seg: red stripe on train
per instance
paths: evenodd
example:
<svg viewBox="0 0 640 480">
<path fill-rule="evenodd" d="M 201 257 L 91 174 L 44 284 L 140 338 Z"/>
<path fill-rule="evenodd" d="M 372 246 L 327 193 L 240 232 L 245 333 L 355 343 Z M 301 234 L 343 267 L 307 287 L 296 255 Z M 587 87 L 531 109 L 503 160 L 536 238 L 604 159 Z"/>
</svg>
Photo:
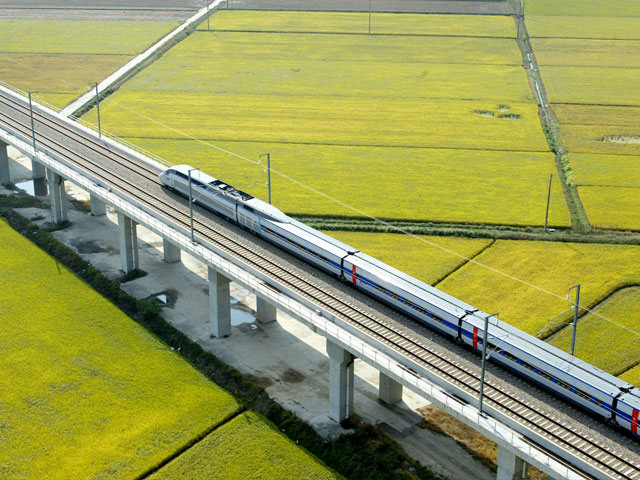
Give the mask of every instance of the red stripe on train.
<svg viewBox="0 0 640 480">
<path fill-rule="evenodd" d="M 631 427 L 631 431 L 636 434 L 638 434 L 638 430 L 639 416 L 640 411 L 638 409 L 634 409 L 632 412 Z"/>
<path fill-rule="evenodd" d="M 474 348 L 478 348 L 477 343 L 478 345 L 478 329 L 479 328 L 475 327 L 473 329 L 473 346 Z"/>
<path fill-rule="evenodd" d="M 352 280 L 354 284 L 357 284 L 356 266 L 354 264 L 352 267 Z"/>
</svg>

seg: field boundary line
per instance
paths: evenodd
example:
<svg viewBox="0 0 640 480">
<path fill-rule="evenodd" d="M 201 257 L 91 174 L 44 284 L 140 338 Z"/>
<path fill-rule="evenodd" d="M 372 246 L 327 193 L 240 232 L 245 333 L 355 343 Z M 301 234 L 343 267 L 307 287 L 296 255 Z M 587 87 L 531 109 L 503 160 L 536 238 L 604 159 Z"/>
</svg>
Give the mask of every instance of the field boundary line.
<svg viewBox="0 0 640 480">
<path fill-rule="evenodd" d="M 456 272 L 473 261 L 473 260 L 495 244 L 497 240 L 492 238 L 492 241 L 480 249 L 474 254 L 465 259 L 462 259 L 462 261 L 448 273 L 444 274 L 438 279 L 432 285 L 435 289 L 441 283 Z"/>
<path fill-rule="evenodd" d="M 622 283 L 612 288 L 601 297 L 597 298 L 586 307 L 580 305 L 579 310 L 584 308 L 583 312 L 578 314 L 578 321 L 590 315 L 603 319 L 608 322 L 607 317 L 602 317 L 598 312 L 604 305 L 610 301 L 623 290 L 631 288 L 640 288 L 640 282 L 630 282 L 626 283 Z M 564 321 L 556 327 L 549 328 L 549 333 L 546 335 L 537 337 L 547 342 L 552 339 L 565 330 L 572 327 L 572 317 L 569 317 L 569 321 Z M 609 372 L 615 376 L 618 376 L 628 369 L 622 371 L 617 373 Z M 629 331 L 629 328 L 617 324 L 615 325 L 625 330 Z M 640 359 L 636 364 L 640 364 Z"/>
<path fill-rule="evenodd" d="M 241 406 L 238 410 L 221 421 L 212 426 L 208 427 L 205 431 L 197 435 L 186 444 L 174 452 L 170 454 L 164 459 L 157 464 L 151 467 L 144 472 L 134 477 L 134 480 L 143 480 L 162 469 L 164 467 L 169 463 L 179 457 L 190 449 L 198 444 L 219 428 L 227 424 L 248 410 L 246 408 Z"/>
<path fill-rule="evenodd" d="M 431 34 L 409 33 L 373 33 L 349 31 L 339 32 L 341 31 L 306 31 L 302 30 L 298 31 L 290 30 L 244 30 L 222 29 L 216 29 L 202 30 L 198 29 L 197 32 L 240 33 L 254 33 L 277 34 L 320 35 L 340 35 L 361 36 L 374 37 L 372 36 L 411 37 L 434 37 L 457 38 L 501 39 L 508 40 L 512 40 L 516 37 L 500 36 L 465 35 L 443 34 Z"/>
<path fill-rule="evenodd" d="M 217 11 L 219 4 L 227 0 L 215 0 L 213 3 L 201 9 L 194 15 L 152 45 L 143 52 L 135 57 L 99 83 L 97 87 L 99 94 L 104 93 L 109 94 L 117 88 L 119 84 L 127 80 L 130 76 L 135 74 L 148 63 L 153 61 L 176 43 L 181 41 L 180 34 L 190 35 L 190 29 L 195 30 L 201 21 L 213 12 Z M 67 117 L 75 114 L 79 117 L 83 112 L 82 111 L 95 102 L 95 94 L 93 90 L 89 90 L 62 110 L 61 114 Z"/>
</svg>

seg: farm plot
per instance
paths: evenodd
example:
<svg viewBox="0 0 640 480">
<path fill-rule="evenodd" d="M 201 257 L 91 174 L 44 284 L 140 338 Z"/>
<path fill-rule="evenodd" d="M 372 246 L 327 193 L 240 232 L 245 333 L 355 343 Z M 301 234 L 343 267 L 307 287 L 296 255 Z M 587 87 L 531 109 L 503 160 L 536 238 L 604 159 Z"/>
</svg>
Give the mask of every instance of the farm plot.
<svg viewBox="0 0 640 480">
<path fill-rule="evenodd" d="M 199 480 L 204 478 L 273 480 L 299 478 L 314 480 L 333 479 L 342 478 L 330 471 L 317 460 L 297 446 L 283 435 L 266 420 L 254 412 L 245 412 L 214 431 L 193 447 L 149 477 L 149 480 L 159 480 L 168 479 Z"/>
<path fill-rule="evenodd" d="M 640 96 L 634 86 L 640 82 L 640 65 L 637 54 L 640 42 L 628 38 L 639 38 L 640 19 L 637 14 L 639 7 L 615 1 L 598 3 L 565 1 L 556 6 L 567 16 L 571 11 L 592 15 L 591 20 L 609 26 L 608 30 L 597 30 L 591 39 L 585 39 L 583 34 L 576 34 L 576 38 L 532 38 L 532 44 L 539 62 L 550 101 L 561 125 L 561 140 L 570 153 L 569 158 L 575 173 L 581 200 L 591 224 L 602 228 L 640 229 L 640 215 L 636 214 L 639 203 L 636 189 L 628 188 L 637 174 L 633 159 L 640 154 L 640 122 L 637 115 L 640 110 Z M 540 27 L 547 22 L 558 27 L 557 17 L 541 17 L 533 18 L 530 34 L 545 37 L 554 35 Z M 583 17 L 564 16 L 564 22 L 577 24 L 591 35 L 588 23 L 582 23 Z M 627 29 L 630 25 L 615 16 L 623 8 L 628 21 L 636 21 L 634 37 Z M 582 158 L 576 154 L 619 154 L 619 161 L 604 155 L 599 166 L 594 156 Z M 560 37 L 568 36 L 564 30 Z"/>
<path fill-rule="evenodd" d="M 493 240 L 485 239 L 471 239 L 452 237 L 420 236 L 415 237 L 403 234 L 385 233 L 371 233 L 336 231 L 328 231 L 327 234 L 416 278 L 432 285 L 465 263 L 463 257 L 472 257 L 491 244 Z M 458 256 L 445 251 L 456 252 Z"/>
<path fill-rule="evenodd" d="M 212 30 L 237 31 L 297 32 L 320 33 L 368 33 L 369 23 L 368 13 L 356 12 L 317 12 L 275 11 L 265 15 L 257 15 L 252 11 L 237 11 L 221 10 L 212 17 L 209 25 Z M 515 38 L 512 20 L 505 16 L 462 15 L 437 15 L 373 13 L 371 17 L 371 33 L 390 35 L 461 35 L 485 37 Z M 205 22 L 198 29 L 207 29 Z"/>
<path fill-rule="evenodd" d="M 65 268 L 12 229 L 2 220 L 0 226 L 0 315 L 3 327 L 0 333 L 1 358 L 0 399 L 3 433 L 0 437 L 0 477 L 11 472 L 11 478 L 95 478 L 109 472 L 110 478 L 134 478 L 162 461 L 235 413 L 239 406 L 231 396 L 209 381 L 140 326 L 134 323 L 112 304 L 86 285 Z"/>
<path fill-rule="evenodd" d="M 615 375 L 619 375 L 640 363 L 640 296 L 640 287 L 633 287 L 619 291 L 601 305 L 596 311 L 597 315 L 589 313 L 579 319 L 576 335 L 576 346 L 575 353 L 582 359 L 602 369 Z M 550 343 L 566 351 L 570 351 L 572 336 L 572 328 L 566 328 L 551 339 Z M 608 321 L 608 319 L 615 319 L 615 323 Z"/>
<path fill-rule="evenodd" d="M 541 224 L 545 218 L 536 211 L 544 184 L 555 167 L 542 131 L 516 43 L 504 38 L 450 37 L 403 35 L 360 35 L 280 33 L 287 25 L 300 31 L 292 19 L 302 18 L 320 28 L 338 18 L 350 23 L 350 13 L 234 12 L 217 12 L 212 19 L 216 32 L 198 31 L 129 82 L 102 104 L 103 127 L 177 163 L 184 160 L 264 198 L 264 168 L 215 149 L 220 147 L 256 161 L 258 156 L 270 151 L 274 169 L 375 216 L 425 220 L 525 224 Z M 277 205 L 289 213 L 353 216 L 355 212 L 343 210 L 281 179 L 273 180 Z M 445 29 L 454 29 L 470 19 L 458 19 L 456 15 L 438 16 L 417 15 L 409 22 L 435 22 Z M 561 226 L 570 223 L 559 189 L 554 192 L 554 225 Z M 389 193 L 395 204 L 380 196 L 378 186 Z M 406 171 L 425 172 L 413 177 L 407 186 Z M 221 30 L 248 28 L 248 21 L 257 32 Z M 493 17 L 488 18 L 484 28 L 491 33 Z M 90 112 L 85 118 L 92 122 L 96 113 Z"/>
<path fill-rule="evenodd" d="M 589 221 L 594 226 L 600 228 L 631 230 L 640 231 L 640 187 L 611 187 L 589 186 L 579 186 L 578 191 L 582 202 L 585 207 Z"/>
<path fill-rule="evenodd" d="M 628 370 L 620 376 L 621 379 L 633 385 L 640 387 L 640 365 Z"/>
<path fill-rule="evenodd" d="M 131 58 L 134 54 L 139 53 L 176 25 L 168 22 L 83 21 L 47 20 L 0 20 L 0 79 L 26 91 L 37 91 L 41 100 L 61 108 L 87 89 L 90 82 L 101 80 Z"/>
<path fill-rule="evenodd" d="M 640 17 L 640 4 L 626 0 L 537 0 L 526 3 L 526 9 L 525 14 L 530 15 L 551 16 L 608 17 Z"/>
<path fill-rule="evenodd" d="M 259 167 L 243 158 L 257 161 L 260 154 L 272 152 L 272 196 L 274 204 L 292 214 L 361 217 L 366 214 L 378 217 L 399 219 L 499 223 L 521 225 L 544 223 L 549 174 L 555 172 L 550 154 L 472 150 L 397 148 L 329 145 L 217 142 L 212 143 L 224 152 L 194 141 L 133 138 L 132 142 L 175 162 L 197 165 L 224 181 L 261 198 L 267 198 L 265 158 Z M 552 185 L 550 220 L 552 225 L 567 226 L 570 222 L 559 182 Z M 297 179 L 298 184 L 274 173 L 281 172 Z M 234 151 L 242 157 L 230 158 L 224 151 Z M 302 184 L 323 192 L 326 196 L 319 196 Z M 468 186 L 483 185 L 474 190 Z M 378 176 L 371 172 L 385 172 Z M 355 210 L 342 206 L 351 205 Z"/>
<path fill-rule="evenodd" d="M 469 263 L 435 286 L 486 312 L 500 312 L 501 319 L 533 335 L 547 336 L 563 322 L 572 320 L 571 302 L 564 300 L 569 288 L 581 283 L 581 305 L 593 307 L 623 286 L 640 285 L 640 273 L 636 267 L 640 262 L 640 246 L 586 244 L 498 240 L 492 246 L 476 257 L 476 261 L 491 268 Z M 512 276 L 527 283 L 516 281 Z"/>
</svg>

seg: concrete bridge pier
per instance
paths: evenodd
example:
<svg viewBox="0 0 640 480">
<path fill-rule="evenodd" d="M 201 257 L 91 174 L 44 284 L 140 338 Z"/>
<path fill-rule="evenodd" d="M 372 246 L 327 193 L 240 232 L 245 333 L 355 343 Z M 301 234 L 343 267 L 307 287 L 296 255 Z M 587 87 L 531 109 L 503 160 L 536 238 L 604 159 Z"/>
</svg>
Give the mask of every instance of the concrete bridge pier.
<svg viewBox="0 0 640 480">
<path fill-rule="evenodd" d="M 32 159 L 31 163 L 32 165 L 32 178 L 35 179 L 41 179 L 45 178 L 45 166 L 42 164 Z"/>
<path fill-rule="evenodd" d="M 269 303 L 265 300 L 259 297 L 256 297 L 256 318 L 258 322 L 264 324 L 276 321 L 277 310 L 276 306 Z"/>
<path fill-rule="evenodd" d="M 526 464 L 523 459 L 522 459 L 508 450 L 503 446 L 499 444 L 497 454 L 497 480 L 522 480 L 526 472 Z"/>
<path fill-rule="evenodd" d="M 327 339 L 327 352 L 329 357 L 330 369 L 329 388 L 330 418 L 337 422 L 341 422 L 349 418 L 353 412 L 354 384 L 354 362 L 355 358 L 351 353 Z"/>
<path fill-rule="evenodd" d="M 52 222 L 55 223 L 60 223 L 67 220 L 68 202 L 67 196 L 65 191 L 64 178 L 59 175 L 49 168 L 47 173 L 50 189 L 51 212 Z"/>
<path fill-rule="evenodd" d="M 96 216 L 101 216 L 106 215 L 106 204 L 96 196 L 92 194 L 90 194 L 91 215 Z"/>
<path fill-rule="evenodd" d="M 8 153 L 7 149 L 8 145 L 4 142 L 0 140 L 0 185 L 4 185 L 10 183 L 10 175 L 8 157 Z"/>
<path fill-rule="evenodd" d="M 118 211 L 118 217 L 120 244 L 120 249 L 122 268 L 125 274 L 129 273 L 139 268 L 138 250 L 137 241 L 137 233 L 136 224 L 133 220 L 122 213 Z"/>
<path fill-rule="evenodd" d="M 231 333 L 230 295 L 230 290 L 229 286 L 230 280 L 211 267 L 208 268 L 209 288 L 209 301 L 210 315 L 211 337 L 222 338 L 228 337 Z"/>
<path fill-rule="evenodd" d="M 379 399 L 390 406 L 401 401 L 402 399 L 403 385 L 394 380 L 382 372 L 379 372 Z"/>
<path fill-rule="evenodd" d="M 163 260 L 167 263 L 175 263 L 180 262 L 181 258 L 181 249 L 177 246 L 165 238 L 163 238 Z"/>
</svg>

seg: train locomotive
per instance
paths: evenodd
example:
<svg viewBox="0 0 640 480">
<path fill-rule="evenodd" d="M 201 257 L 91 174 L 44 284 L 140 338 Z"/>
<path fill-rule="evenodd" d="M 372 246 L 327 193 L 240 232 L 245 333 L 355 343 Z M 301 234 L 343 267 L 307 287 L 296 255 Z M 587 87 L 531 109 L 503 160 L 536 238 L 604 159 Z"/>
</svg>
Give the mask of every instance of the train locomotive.
<svg viewBox="0 0 640 480">
<path fill-rule="evenodd" d="M 194 202 L 216 213 L 224 216 L 268 241 L 316 266 L 419 321 L 481 352 L 484 335 L 484 322 L 487 314 L 360 251 L 289 217 L 273 206 L 187 165 L 175 165 L 161 172 L 158 178 L 165 187 L 189 198 L 189 171 Z M 639 389 L 498 319 L 491 316 L 487 349 L 492 352 L 491 359 L 631 433 L 636 439 L 640 439 L 639 429 L 640 395 Z"/>
</svg>

